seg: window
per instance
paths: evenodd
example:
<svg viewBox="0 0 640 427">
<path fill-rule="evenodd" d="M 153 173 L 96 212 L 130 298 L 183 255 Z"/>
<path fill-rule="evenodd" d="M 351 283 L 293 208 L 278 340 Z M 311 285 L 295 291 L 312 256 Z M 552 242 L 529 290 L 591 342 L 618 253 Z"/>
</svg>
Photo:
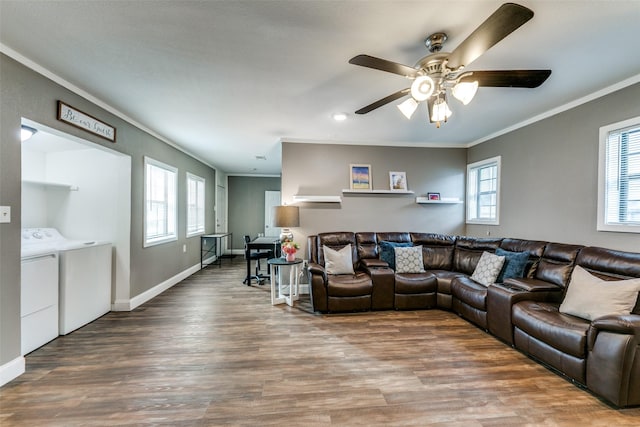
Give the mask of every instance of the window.
<svg viewBox="0 0 640 427">
<path fill-rule="evenodd" d="M 467 165 L 467 223 L 472 224 L 484 224 L 499 225 L 499 203 L 500 173 L 501 157 L 499 156 Z"/>
<path fill-rule="evenodd" d="M 205 233 L 205 179 L 189 173 L 187 173 L 187 237 Z"/>
<path fill-rule="evenodd" d="M 145 199 L 144 222 L 144 247 L 146 247 L 171 241 L 177 240 L 176 229 L 176 199 L 177 177 L 177 168 L 165 164 L 150 158 L 144 157 L 145 169 Z"/>
<path fill-rule="evenodd" d="M 598 203 L 598 225 L 597 229 L 601 231 L 640 232 L 640 117 L 600 128 L 599 180 Z"/>
</svg>

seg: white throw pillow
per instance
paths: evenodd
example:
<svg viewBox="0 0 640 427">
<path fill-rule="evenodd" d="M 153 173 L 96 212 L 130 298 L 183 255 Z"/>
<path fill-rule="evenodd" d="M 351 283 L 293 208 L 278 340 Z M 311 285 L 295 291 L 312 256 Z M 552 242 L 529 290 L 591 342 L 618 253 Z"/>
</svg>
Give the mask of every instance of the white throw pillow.
<svg viewBox="0 0 640 427">
<path fill-rule="evenodd" d="M 495 282 L 505 262 L 505 256 L 500 256 L 484 251 L 471 277 L 475 281 L 485 286 L 489 286 Z"/>
<path fill-rule="evenodd" d="M 414 246 L 410 247 L 394 247 L 395 256 L 396 273 L 425 273 L 423 261 L 422 246 Z"/>
<path fill-rule="evenodd" d="M 592 320 L 607 315 L 628 315 L 635 306 L 640 290 L 640 278 L 636 279 L 613 281 L 606 281 L 591 274 L 580 266 L 575 266 L 564 300 L 559 309 L 560 313 L 570 314 L 588 320 Z"/>
<path fill-rule="evenodd" d="M 350 244 L 348 244 L 340 250 L 334 250 L 324 245 L 323 246 L 325 265 L 325 270 L 327 274 L 354 274 L 352 258 L 352 249 Z"/>
</svg>

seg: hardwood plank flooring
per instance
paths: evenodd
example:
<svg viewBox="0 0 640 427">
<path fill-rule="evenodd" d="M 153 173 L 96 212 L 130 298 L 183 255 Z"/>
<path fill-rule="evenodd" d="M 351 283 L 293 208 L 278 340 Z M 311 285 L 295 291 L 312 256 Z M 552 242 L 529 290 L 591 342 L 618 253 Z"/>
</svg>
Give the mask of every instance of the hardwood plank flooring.
<svg viewBox="0 0 640 427">
<path fill-rule="evenodd" d="M 0 389 L 0 426 L 139 426 L 144 425 L 199 426 L 233 425 L 238 426 L 359 426 L 640 426 L 640 408 L 617 410 L 449 312 L 439 310 L 399 312 L 395 311 L 336 315 L 313 314 L 305 295 L 296 307 L 270 305 L 269 285 L 243 286 L 244 263 L 239 257 L 231 263 L 224 259 L 222 268 L 208 267 L 131 312 L 112 312 L 65 337 L 59 338 L 26 356 L 28 372 Z"/>
</svg>

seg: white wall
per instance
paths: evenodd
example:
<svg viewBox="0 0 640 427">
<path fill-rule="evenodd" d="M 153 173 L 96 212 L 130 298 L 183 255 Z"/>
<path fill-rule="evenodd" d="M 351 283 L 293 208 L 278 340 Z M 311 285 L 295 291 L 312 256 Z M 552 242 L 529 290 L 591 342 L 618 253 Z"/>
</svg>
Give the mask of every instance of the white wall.
<svg viewBox="0 0 640 427">
<path fill-rule="evenodd" d="M 500 226 L 467 225 L 467 234 L 474 236 L 485 236 L 488 230 L 494 237 L 512 237 L 589 245 L 636 252 L 640 251 L 640 234 L 597 231 L 597 202 L 599 127 L 640 115 L 640 83 L 623 89 L 468 149 L 469 163 L 498 155 L 502 155 L 501 200 Z"/>
</svg>

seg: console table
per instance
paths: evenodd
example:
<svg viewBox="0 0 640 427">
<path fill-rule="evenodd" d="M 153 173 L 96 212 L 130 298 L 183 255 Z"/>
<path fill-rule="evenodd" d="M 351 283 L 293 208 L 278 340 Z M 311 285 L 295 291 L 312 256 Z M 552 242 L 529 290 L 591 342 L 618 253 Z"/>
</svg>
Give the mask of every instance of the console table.
<svg viewBox="0 0 640 427">
<path fill-rule="evenodd" d="M 269 259 L 268 263 L 270 271 L 271 293 L 271 301 L 273 305 L 285 303 L 291 307 L 299 298 L 299 268 L 302 264 L 303 260 L 297 257 L 294 261 L 288 261 L 284 258 L 277 258 Z M 288 280 L 286 280 L 286 273 L 282 271 L 288 269 Z M 288 288 L 288 293 L 285 293 L 284 288 Z"/>
<path fill-rule="evenodd" d="M 224 252 L 222 245 L 222 240 L 227 238 L 227 242 L 232 241 L 232 233 L 219 233 L 215 234 L 201 235 L 200 241 L 201 269 L 213 264 L 217 264 L 220 268 Z M 212 262 L 206 263 L 208 259 L 215 256 L 216 260 Z"/>
</svg>

